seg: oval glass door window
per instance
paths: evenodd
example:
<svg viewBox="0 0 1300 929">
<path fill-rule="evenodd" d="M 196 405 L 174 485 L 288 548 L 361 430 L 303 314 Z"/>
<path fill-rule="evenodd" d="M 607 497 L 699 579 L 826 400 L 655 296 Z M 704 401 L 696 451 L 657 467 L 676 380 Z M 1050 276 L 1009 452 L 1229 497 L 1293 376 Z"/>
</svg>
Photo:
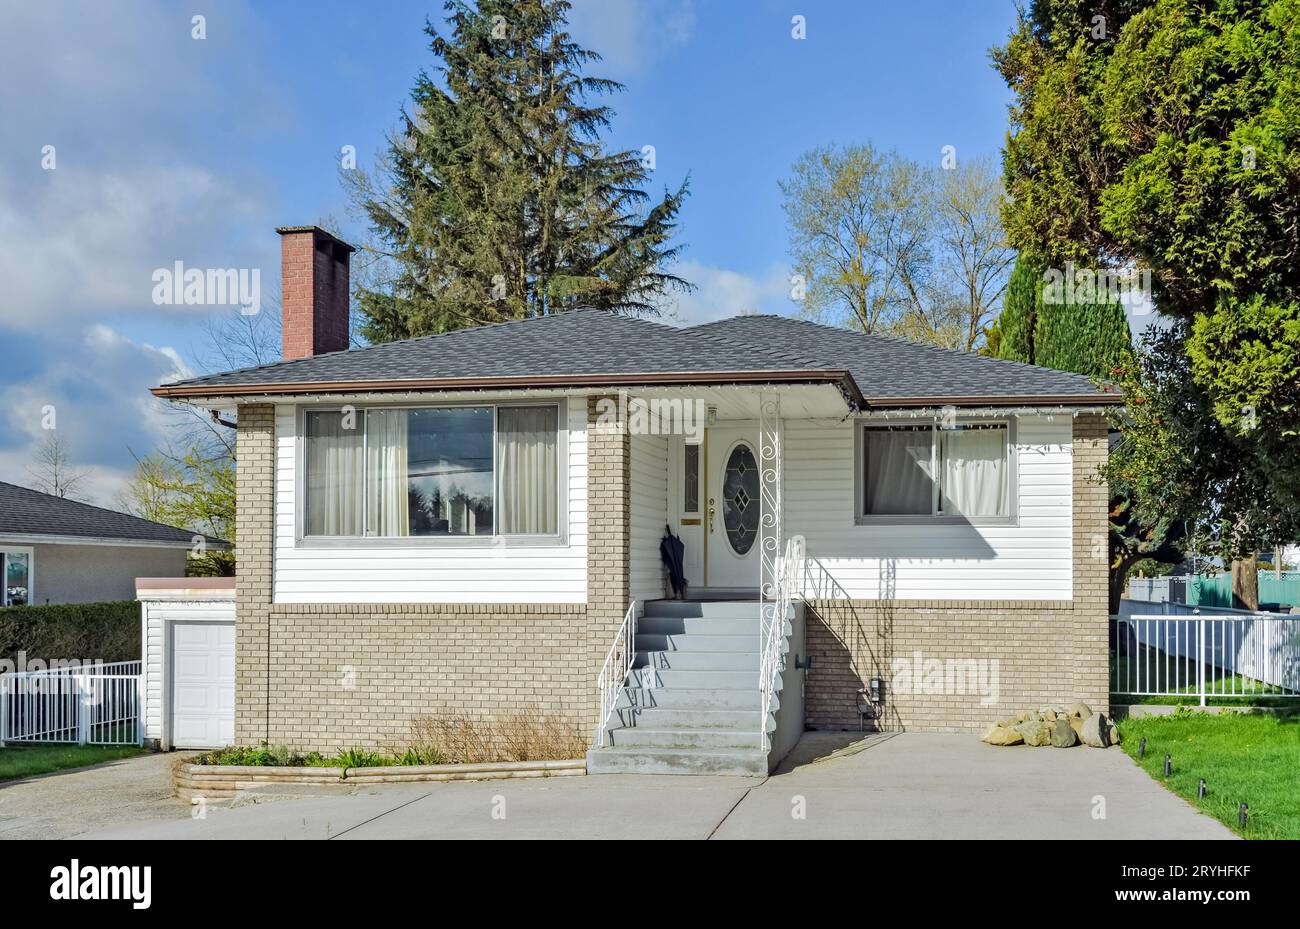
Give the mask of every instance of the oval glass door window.
<svg viewBox="0 0 1300 929">
<path fill-rule="evenodd" d="M 744 556 L 751 549 L 758 535 L 760 502 L 760 489 L 759 470 L 752 450 L 746 443 L 740 443 L 731 452 L 727 461 L 722 484 L 722 506 L 723 526 L 730 546 L 737 555 Z"/>
</svg>

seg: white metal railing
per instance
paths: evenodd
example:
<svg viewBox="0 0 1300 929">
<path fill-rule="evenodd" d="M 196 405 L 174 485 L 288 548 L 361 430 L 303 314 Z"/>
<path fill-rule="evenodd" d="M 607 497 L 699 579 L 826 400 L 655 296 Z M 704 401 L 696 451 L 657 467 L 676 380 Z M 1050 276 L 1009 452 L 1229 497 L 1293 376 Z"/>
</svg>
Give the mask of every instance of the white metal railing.
<svg viewBox="0 0 1300 929">
<path fill-rule="evenodd" d="M 635 659 L 636 615 L 636 601 L 632 600 L 610 648 L 598 677 L 597 688 L 601 696 L 601 709 L 595 741 L 597 747 L 603 748 L 606 744 L 608 722 L 617 704 L 618 697 L 632 668 Z M 647 667 L 646 672 L 651 675 L 654 671 Z"/>
<path fill-rule="evenodd" d="M 0 744 L 44 742 L 114 745 L 142 744 L 141 709 L 142 676 L 139 661 L 110 665 L 0 674 Z M 104 667 L 127 673 L 103 672 Z"/>
<path fill-rule="evenodd" d="M 761 656 L 759 684 L 761 709 L 759 732 L 760 750 L 768 750 L 767 725 L 768 717 L 775 694 L 777 678 L 783 668 L 786 617 L 794 598 L 801 595 L 805 569 L 806 543 L 802 534 L 789 537 L 785 551 L 777 566 L 773 595 L 770 601 L 761 602 L 760 652 Z"/>
<path fill-rule="evenodd" d="M 1113 693 L 1149 696 L 1196 696 L 1204 707 L 1207 697 L 1249 698 L 1266 696 L 1300 698 L 1300 616 L 1264 613 L 1238 614 L 1205 613 L 1186 615 L 1136 615 L 1112 618 L 1116 652 L 1110 688 Z"/>
</svg>

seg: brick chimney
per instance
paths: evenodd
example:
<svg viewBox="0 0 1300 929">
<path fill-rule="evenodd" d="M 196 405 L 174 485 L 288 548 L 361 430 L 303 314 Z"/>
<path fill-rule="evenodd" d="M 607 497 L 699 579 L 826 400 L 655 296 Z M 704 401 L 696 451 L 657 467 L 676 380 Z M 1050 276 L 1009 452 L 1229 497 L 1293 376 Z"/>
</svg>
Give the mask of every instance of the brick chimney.
<svg viewBox="0 0 1300 929">
<path fill-rule="evenodd" d="M 349 262 L 353 247 L 317 226 L 277 227 L 282 240 L 282 356 L 285 361 L 329 352 L 345 350 L 349 347 Z"/>
</svg>

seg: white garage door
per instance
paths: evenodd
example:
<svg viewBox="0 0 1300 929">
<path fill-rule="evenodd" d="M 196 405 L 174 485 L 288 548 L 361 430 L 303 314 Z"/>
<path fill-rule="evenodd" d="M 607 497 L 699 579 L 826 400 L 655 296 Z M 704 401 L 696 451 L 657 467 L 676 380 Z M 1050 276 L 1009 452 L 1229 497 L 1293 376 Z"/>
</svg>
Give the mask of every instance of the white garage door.
<svg viewBox="0 0 1300 929">
<path fill-rule="evenodd" d="M 234 741 L 235 675 L 235 627 L 233 623 L 177 623 L 172 626 L 172 687 L 171 744 L 177 748 L 211 748 L 231 745 Z"/>
</svg>

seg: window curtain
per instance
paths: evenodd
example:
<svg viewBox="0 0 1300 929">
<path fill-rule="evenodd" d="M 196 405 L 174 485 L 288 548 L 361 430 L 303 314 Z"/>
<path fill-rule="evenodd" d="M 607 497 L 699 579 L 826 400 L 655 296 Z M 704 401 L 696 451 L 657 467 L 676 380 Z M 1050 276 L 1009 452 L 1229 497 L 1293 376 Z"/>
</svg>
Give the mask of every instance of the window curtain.
<svg viewBox="0 0 1300 929">
<path fill-rule="evenodd" d="M 331 536 L 357 536 L 361 534 L 363 518 L 362 453 L 362 421 L 354 414 L 350 421 L 354 428 L 344 429 L 343 413 L 336 411 L 307 413 L 307 514 L 305 530 L 308 535 Z"/>
<path fill-rule="evenodd" d="M 551 535 L 557 533 L 557 407 L 500 407 L 497 413 L 497 460 L 500 484 L 500 498 L 498 502 L 498 529 L 502 534 Z"/>
<path fill-rule="evenodd" d="M 867 481 L 865 506 L 867 515 L 930 515 L 933 510 L 933 471 L 930 427 L 925 428 L 867 429 L 865 438 Z"/>
<path fill-rule="evenodd" d="M 366 459 L 368 478 L 366 485 L 367 501 L 367 535 L 397 537 L 410 535 L 408 493 L 408 410 L 371 410 L 367 412 Z"/>
<path fill-rule="evenodd" d="M 1008 430 L 1004 427 L 970 427 L 940 431 L 941 485 L 941 514 L 975 517 L 1008 515 Z"/>
</svg>

